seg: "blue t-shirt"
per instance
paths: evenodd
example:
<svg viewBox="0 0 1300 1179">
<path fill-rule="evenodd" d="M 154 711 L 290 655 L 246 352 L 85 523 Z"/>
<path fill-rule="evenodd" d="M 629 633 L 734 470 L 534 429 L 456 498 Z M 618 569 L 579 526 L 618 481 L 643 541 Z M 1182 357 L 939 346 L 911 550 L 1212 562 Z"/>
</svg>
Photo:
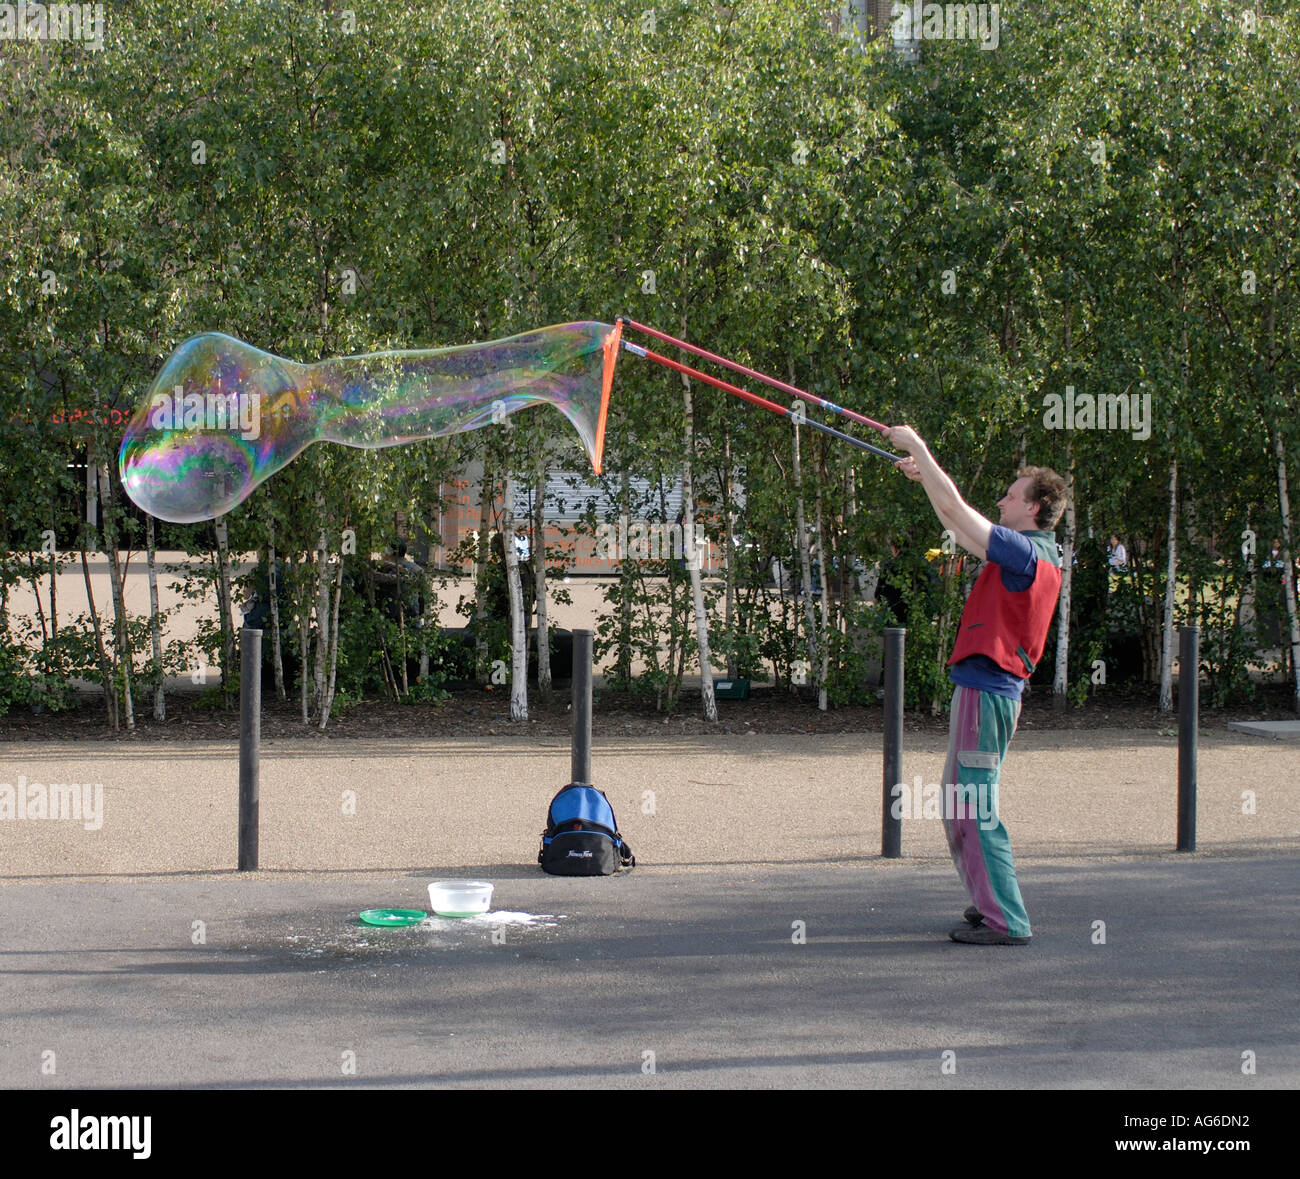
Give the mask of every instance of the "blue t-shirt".
<svg viewBox="0 0 1300 1179">
<path fill-rule="evenodd" d="M 993 525 L 988 546 L 988 561 L 1000 567 L 1002 584 L 1009 593 L 1025 592 L 1033 584 L 1039 559 L 1060 567 L 1061 561 L 1056 546 L 1054 533 L 1047 531 L 1016 532 L 1000 525 Z M 1018 700 L 1022 697 L 1025 679 L 1007 671 L 988 656 L 977 654 L 966 657 L 948 670 L 953 683 Z"/>
</svg>

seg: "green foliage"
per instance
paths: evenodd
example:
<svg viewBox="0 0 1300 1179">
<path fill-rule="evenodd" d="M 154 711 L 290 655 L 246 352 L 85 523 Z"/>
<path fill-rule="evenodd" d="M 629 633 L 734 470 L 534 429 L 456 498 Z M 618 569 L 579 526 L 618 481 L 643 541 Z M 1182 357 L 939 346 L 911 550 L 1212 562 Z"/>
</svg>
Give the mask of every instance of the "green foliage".
<svg viewBox="0 0 1300 1179">
<path fill-rule="evenodd" d="M 937 594 L 932 604 L 925 595 L 917 594 L 908 601 L 907 630 L 905 645 L 905 707 L 936 711 L 951 697 L 951 684 L 948 678 L 946 665 L 955 633 L 954 626 L 945 644 L 940 642 L 939 616 L 946 601 L 950 609 L 958 605 L 955 584 L 946 594 Z"/>
<path fill-rule="evenodd" d="M 21 662 L 22 652 L 8 641 L 8 636 L 4 636 L 0 641 L 0 715 L 6 715 L 13 706 L 26 700 L 26 687 Z"/>
<path fill-rule="evenodd" d="M 1256 685 L 1250 674 L 1250 662 L 1254 653 L 1246 631 L 1241 624 L 1239 570 L 1230 566 L 1215 580 L 1204 583 L 1195 606 L 1194 618 L 1201 631 L 1201 649 L 1202 664 L 1207 676 L 1206 704 L 1217 709 L 1230 702 L 1249 702 L 1257 696 Z"/>
<path fill-rule="evenodd" d="M 829 701 L 836 705 L 868 705 L 876 703 L 882 684 L 884 653 L 883 633 L 886 627 L 894 625 L 887 609 L 879 602 L 865 603 L 856 600 L 850 604 L 846 613 L 844 632 L 832 631 L 830 650 L 832 671 L 828 686 Z"/>
<path fill-rule="evenodd" d="M 1092 661 L 1106 659 L 1109 683 L 1155 673 L 1168 545 L 1179 544 L 1178 619 L 1201 621 L 1213 700 L 1248 699 L 1259 657 L 1237 621 L 1249 578 L 1233 562 L 1243 530 L 1282 535 L 1277 448 L 1296 497 L 1297 143 L 1300 13 L 1279 0 L 1251 8 L 1210 0 L 1163 6 L 1108 0 L 1007 6 L 998 50 L 927 39 L 915 66 L 833 30 L 822 7 L 767 0 L 722 8 L 679 1 L 645 10 L 539 0 L 526 6 L 401 2 L 363 7 L 142 0 L 114 9 L 103 53 L 65 42 L 7 47 L 0 132 L 0 503 L 0 588 L 16 585 L 53 529 L 63 555 L 100 536 L 83 524 L 85 464 L 113 463 L 123 421 L 166 354 L 189 333 L 218 328 L 295 359 L 479 341 L 562 320 L 632 315 L 882 420 L 913 423 L 971 504 L 989 516 L 1021 460 L 1074 469 L 1080 535 L 1119 533 L 1137 566 L 1107 589 L 1076 585 L 1067 684 L 1072 700 L 1092 692 Z M 710 605 L 714 658 L 789 684 L 809 638 L 802 604 L 767 585 L 771 557 L 797 570 L 790 426 L 775 417 L 698 386 L 694 391 L 695 495 L 716 551 L 735 556 L 733 615 Z M 295 563 L 282 617 L 285 656 L 312 670 L 318 626 L 301 652 L 297 618 L 313 618 L 316 544 L 355 532 L 357 567 L 436 517 L 440 485 L 479 453 L 480 435 L 368 452 L 315 446 L 227 517 L 232 554 L 276 552 Z M 915 568 L 940 531 L 926 497 L 880 460 L 803 434 L 803 499 L 809 525 L 821 497 L 823 577 L 880 562 L 892 538 Z M 631 562 L 611 589 L 598 647 L 616 660 L 612 681 L 671 708 L 696 642 L 685 581 L 670 563 Z M 607 490 L 618 496 L 624 473 L 661 489 L 679 477 L 683 456 L 682 392 L 676 377 L 627 356 L 620 365 L 607 436 Z M 8 616 L 0 705 L 26 694 L 57 707 L 68 679 L 103 680 L 89 619 L 48 638 Z M 335 705 L 385 692 L 382 657 L 400 660 L 401 630 L 375 606 L 359 571 L 343 587 Z M 169 640 L 163 668 L 151 667 L 143 619 L 127 622 L 141 690 L 198 655 L 231 678 L 212 601 L 211 526 L 164 526 L 158 543 L 195 556 L 187 591 L 208 605 L 191 651 Z M 831 701 L 870 701 L 873 638 L 885 620 L 846 591 L 831 597 Z M 908 703 L 926 708 L 948 691 L 937 621 L 961 607 L 915 582 L 906 602 Z M 1150 433 L 1049 429 L 1043 399 L 1066 393 L 1151 396 Z M 576 446 L 549 409 L 534 409 L 492 445 L 515 470 L 575 465 Z M 458 672 L 459 651 L 433 644 L 427 696 Z M 1167 475 L 1177 462 L 1183 511 L 1168 536 Z M 489 658 L 510 658 L 504 621 L 483 625 Z M 116 518 L 121 545 L 141 547 L 141 521 L 128 512 Z M 111 658 L 114 627 L 99 603 Z M 652 519 L 649 500 L 624 509 Z"/>
<path fill-rule="evenodd" d="M 59 658 L 72 644 L 76 632 L 63 632 L 58 644 L 51 643 L 34 655 L 28 647 L 11 641 L 8 635 L 0 636 L 0 716 L 17 707 L 26 706 L 37 712 L 43 711 L 58 712 L 74 707 L 77 701 L 77 694 L 67 675 L 65 660 Z"/>
<path fill-rule="evenodd" d="M 654 700 L 657 709 L 673 712 L 684 671 L 698 651 L 690 602 L 690 584 L 684 572 L 675 561 L 629 561 L 628 575 L 604 586 L 601 593 L 609 609 L 598 621 L 593 645 L 594 657 L 597 663 L 624 644 L 633 664 L 642 665 L 637 675 L 621 674 L 618 665 L 606 681 L 613 690 L 625 691 Z M 631 623 L 625 631 L 621 622 L 626 614 Z"/>
</svg>

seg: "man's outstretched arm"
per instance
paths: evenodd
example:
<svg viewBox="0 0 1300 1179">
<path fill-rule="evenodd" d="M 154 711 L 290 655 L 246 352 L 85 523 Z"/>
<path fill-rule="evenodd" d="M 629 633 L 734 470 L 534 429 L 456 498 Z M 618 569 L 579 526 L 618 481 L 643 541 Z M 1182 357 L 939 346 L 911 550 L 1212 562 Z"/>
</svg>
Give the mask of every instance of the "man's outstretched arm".
<svg viewBox="0 0 1300 1179">
<path fill-rule="evenodd" d="M 894 446 L 908 453 L 909 457 L 896 464 L 907 477 L 922 484 L 941 523 L 952 532 L 958 544 L 982 560 L 986 559 L 993 524 L 964 501 L 953 481 L 938 464 L 919 435 L 908 426 L 895 426 L 888 431 L 887 437 Z"/>
</svg>

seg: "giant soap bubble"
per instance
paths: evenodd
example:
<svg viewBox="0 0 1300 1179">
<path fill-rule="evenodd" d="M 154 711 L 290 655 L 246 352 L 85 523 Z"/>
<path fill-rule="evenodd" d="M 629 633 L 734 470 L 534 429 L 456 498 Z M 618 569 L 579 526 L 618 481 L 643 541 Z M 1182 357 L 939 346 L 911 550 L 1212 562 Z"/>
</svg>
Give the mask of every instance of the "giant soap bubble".
<svg viewBox="0 0 1300 1179">
<path fill-rule="evenodd" d="M 119 469 L 126 492 L 139 507 L 158 518 L 179 524 L 214 519 L 242 502 L 259 485 L 315 441 L 327 441 L 368 449 L 399 445 L 490 425 L 531 404 L 555 405 L 577 430 L 595 472 L 600 473 L 606 413 L 621 328 L 597 322 L 576 322 L 551 326 L 498 341 L 433 350 L 384 352 L 300 364 L 269 354 L 222 333 L 205 333 L 188 339 L 171 354 L 129 423 L 119 452 Z"/>
</svg>

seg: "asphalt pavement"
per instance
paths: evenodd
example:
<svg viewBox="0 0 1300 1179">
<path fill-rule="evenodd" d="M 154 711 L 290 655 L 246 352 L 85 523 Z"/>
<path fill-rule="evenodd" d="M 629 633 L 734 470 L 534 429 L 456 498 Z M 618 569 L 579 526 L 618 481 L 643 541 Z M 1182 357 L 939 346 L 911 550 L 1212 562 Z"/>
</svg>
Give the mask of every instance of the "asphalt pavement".
<svg viewBox="0 0 1300 1179">
<path fill-rule="evenodd" d="M 880 737 L 597 742 L 594 766 L 642 863 L 616 878 L 546 877 L 532 862 L 547 802 L 567 772 L 567 747 L 508 743 L 283 742 L 265 752 L 260 871 L 234 872 L 233 751 L 219 747 L 68 746 L 0 749 L 0 784 L 102 783 L 99 819 L 16 817 L 1 822 L 0 1086 L 22 1089 L 121 1087 L 207 1088 L 476 1087 L 1266 1090 L 1300 1087 L 1299 830 L 1295 744 L 1225 733 L 1203 733 L 1199 851 L 1172 850 L 1174 743 L 1163 735 L 1118 732 L 1020 735 L 1008 762 L 1003 803 L 1035 936 L 1028 947 L 968 947 L 947 939 L 966 902 L 933 819 L 906 820 L 901 861 L 879 859 Z M 494 882 L 493 914 L 392 929 L 366 927 L 356 916 L 367 907 L 427 908 L 427 882 L 449 876 Z M 911 738 L 904 775 L 926 782 L 941 771 L 942 740 Z"/>
</svg>

